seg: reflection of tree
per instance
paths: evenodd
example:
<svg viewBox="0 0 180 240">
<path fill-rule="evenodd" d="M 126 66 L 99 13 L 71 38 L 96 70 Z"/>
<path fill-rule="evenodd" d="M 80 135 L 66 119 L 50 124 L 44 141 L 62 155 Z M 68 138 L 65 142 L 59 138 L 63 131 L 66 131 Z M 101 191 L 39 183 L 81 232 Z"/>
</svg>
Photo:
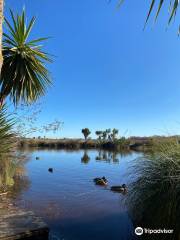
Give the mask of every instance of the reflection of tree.
<svg viewBox="0 0 180 240">
<path fill-rule="evenodd" d="M 108 163 L 112 162 L 113 163 L 119 163 L 120 159 L 121 158 L 126 156 L 132 153 L 130 152 L 132 151 L 127 150 L 119 151 L 109 151 L 100 149 L 98 152 L 98 154 L 95 159 L 97 160 L 95 161 L 104 161 Z"/>
<path fill-rule="evenodd" d="M 134 222 L 135 226 L 139 226 L 152 229 L 174 229 L 174 234 L 163 234 L 164 239 L 173 239 L 171 240 L 179 239 L 178 235 L 180 227 L 180 185 L 179 176 L 174 172 L 175 170 L 170 162 L 158 160 L 152 160 L 140 159 L 141 163 L 140 161 L 135 167 L 135 171 L 137 175 L 137 179 L 132 185 L 129 190 L 127 201 L 130 213 Z M 147 239 L 149 237 L 153 237 L 147 235 Z"/>
<path fill-rule="evenodd" d="M 119 163 L 119 158 L 117 157 L 118 153 L 118 152 L 113 151 L 115 152 L 110 152 L 110 159 L 111 159 L 113 163 Z"/>
<path fill-rule="evenodd" d="M 110 162 L 117 163 L 119 162 L 119 158 L 117 156 L 118 152 L 113 151 L 115 152 L 113 152 L 101 150 L 98 151 L 98 156 L 96 156 L 96 161 L 104 161 L 110 163 Z"/>
<path fill-rule="evenodd" d="M 87 150 L 85 150 L 84 153 L 83 157 L 81 158 L 81 162 L 85 164 L 88 164 L 90 160 L 90 158 L 88 154 Z"/>
</svg>

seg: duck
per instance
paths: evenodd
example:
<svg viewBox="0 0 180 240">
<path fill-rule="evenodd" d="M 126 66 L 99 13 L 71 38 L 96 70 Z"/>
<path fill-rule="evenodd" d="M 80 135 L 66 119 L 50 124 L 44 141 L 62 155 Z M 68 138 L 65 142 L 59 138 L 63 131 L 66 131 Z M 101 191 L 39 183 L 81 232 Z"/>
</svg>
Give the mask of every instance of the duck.
<svg viewBox="0 0 180 240">
<path fill-rule="evenodd" d="M 41 158 L 37 157 L 36 156 L 36 160 L 39 160 Z"/>
<path fill-rule="evenodd" d="M 128 189 L 127 191 L 127 187 L 126 184 L 124 184 L 117 186 L 113 186 L 111 187 L 111 191 L 125 193 L 123 194 L 127 193 Z"/>
<path fill-rule="evenodd" d="M 53 173 L 53 168 L 49 168 L 48 171 L 52 173 Z"/>
<path fill-rule="evenodd" d="M 94 178 L 94 181 L 96 185 L 100 185 L 104 186 L 108 184 L 108 183 L 107 179 L 103 176 L 102 178 Z"/>
</svg>

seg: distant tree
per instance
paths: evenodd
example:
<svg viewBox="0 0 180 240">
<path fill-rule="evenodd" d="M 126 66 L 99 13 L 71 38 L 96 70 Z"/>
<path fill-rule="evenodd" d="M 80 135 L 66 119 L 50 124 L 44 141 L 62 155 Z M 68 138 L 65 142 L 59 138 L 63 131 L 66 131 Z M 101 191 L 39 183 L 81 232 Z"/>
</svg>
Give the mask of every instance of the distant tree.
<svg viewBox="0 0 180 240">
<path fill-rule="evenodd" d="M 112 131 L 112 132 L 111 136 L 113 141 L 115 141 L 118 133 L 119 132 L 117 128 L 116 130 L 115 127 Z"/>
<path fill-rule="evenodd" d="M 107 129 L 105 130 L 107 135 L 108 140 L 109 140 L 111 131 L 110 127 L 109 129 Z"/>
<path fill-rule="evenodd" d="M 106 130 L 102 132 L 102 137 L 104 141 L 107 139 L 107 134 Z"/>
<path fill-rule="evenodd" d="M 108 141 L 112 141 L 112 138 L 110 133 L 108 136 Z"/>
<path fill-rule="evenodd" d="M 98 137 L 99 140 L 101 140 L 102 135 L 102 131 L 96 131 L 95 133 Z"/>
<path fill-rule="evenodd" d="M 116 138 L 118 133 L 118 129 L 116 129 L 114 128 L 111 132 L 111 129 L 107 129 L 103 131 L 97 131 L 95 132 L 98 137 L 99 140 L 103 139 L 103 141 L 106 141 L 108 138 L 108 141 L 115 141 Z"/>
<path fill-rule="evenodd" d="M 82 133 L 84 136 L 85 140 L 87 140 L 87 138 L 91 133 L 89 129 L 88 128 L 84 128 L 83 130 L 82 128 Z"/>
</svg>

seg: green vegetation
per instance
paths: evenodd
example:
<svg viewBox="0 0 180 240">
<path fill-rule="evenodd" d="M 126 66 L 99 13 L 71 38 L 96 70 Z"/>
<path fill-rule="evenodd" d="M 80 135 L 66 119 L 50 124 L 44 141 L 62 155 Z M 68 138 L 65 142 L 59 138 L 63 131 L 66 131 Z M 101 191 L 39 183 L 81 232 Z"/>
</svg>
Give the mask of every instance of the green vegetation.
<svg viewBox="0 0 180 240">
<path fill-rule="evenodd" d="M 108 141 L 115 142 L 116 138 L 117 140 L 117 135 L 119 131 L 117 130 L 119 129 L 114 129 L 116 128 L 112 129 L 112 132 L 111 129 L 107 129 L 103 131 L 96 131 L 95 134 L 99 137 L 97 138 L 101 141 L 105 141 L 104 142 L 108 140 Z"/>
<path fill-rule="evenodd" d="M 41 38 L 33 40 L 28 40 L 35 22 L 35 18 L 33 17 L 28 25 L 26 25 L 26 16 L 24 11 L 19 15 L 14 16 L 13 12 L 11 10 L 12 25 L 5 17 L 5 21 L 7 28 L 8 32 L 3 34 L 3 56 L 4 60 L 1 72 L 1 77 L 0 81 L 1 87 L 0 95 L 1 101 L 5 99 L 9 94 L 15 106 L 20 102 L 31 103 L 35 101 L 44 94 L 46 89 L 51 83 L 48 71 L 44 64 L 51 61 L 47 54 L 42 51 L 41 42 L 47 38 Z"/>
<path fill-rule="evenodd" d="M 162 8 L 164 4 L 168 3 L 169 7 L 168 5 L 169 9 L 168 8 L 169 15 L 168 24 L 170 24 L 171 23 L 173 19 L 176 15 L 179 5 L 179 0 L 169 0 L 167 1 L 163 0 L 157 1 L 159 0 L 151 0 L 151 2 L 147 16 L 146 20 L 146 24 L 147 23 L 152 12 L 155 7 L 157 6 L 157 9 L 155 15 L 155 21 L 156 21 Z M 120 7 L 125 0 L 118 0 L 118 7 Z"/>
<path fill-rule="evenodd" d="M 11 150 L 13 147 L 14 138 L 13 140 L 14 135 L 11 131 L 12 127 L 14 124 L 14 123 L 9 117 L 7 113 L 7 109 L 4 105 L 1 109 L 0 114 L 0 143 L 1 141 L 0 148 L 0 155 L 4 154 L 8 154 Z"/>
<path fill-rule="evenodd" d="M 66 138 L 62 139 L 58 139 L 38 138 L 33 137 L 31 138 L 21 138 L 19 145 L 21 147 L 28 147 L 49 148 L 55 148 L 59 149 L 66 148 L 70 149 L 91 148 L 100 148 L 116 150 L 131 150 L 129 149 L 143 151 L 149 148 L 152 144 L 152 138 L 134 138 L 136 137 L 128 138 L 122 137 L 114 139 L 116 140 L 114 141 L 108 139 L 104 140 L 99 140 L 99 136 L 97 139 L 88 139 L 85 141 L 82 139 L 68 139 Z"/>
<path fill-rule="evenodd" d="M 35 18 L 33 17 L 28 25 L 26 25 L 26 18 L 24 10 L 21 15 L 14 15 L 12 11 L 10 11 L 12 25 L 5 17 L 5 22 L 7 30 L 3 35 L 3 47 L 2 52 L 4 60 L 2 66 L 1 72 L 0 87 L 0 162 L 0 191 L 3 191 L 7 187 L 13 185 L 15 176 L 17 172 L 17 170 L 21 168 L 19 164 L 20 160 L 22 160 L 22 156 L 18 155 L 16 145 L 18 139 L 13 132 L 14 120 L 9 118 L 7 114 L 7 110 L 4 104 L 5 99 L 9 96 L 12 101 L 16 106 L 21 103 L 29 104 L 35 101 L 44 94 L 46 89 L 51 84 L 48 71 L 45 66 L 45 63 L 51 61 L 46 53 L 42 52 L 42 47 L 38 44 L 46 38 L 41 38 L 34 40 L 28 40 L 33 26 L 35 22 Z"/>
<path fill-rule="evenodd" d="M 19 143 L 19 147 L 44 148 L 49 148 L 64 149 L 62 148 L 71 149 L 81 149 L 95 148 L 120 151 L 124 150 L 127 151 L 131 150 L 152 153 L 152 149 L 154 149 L 161 145 L 162 143 L 172 141 L 180 141 L 180 136 L 176 136 L 166 137 L 162 136 L 144 137 L 133 137 L 126 138 L 122 136 L 123 137 L 116 137 L 115 141 L 109 140 L 107 137 L 106 140 L 101 139 L 102 131 L 96 131 L 97 139 L 88 139 L 85 141 L 82 139 L 70 139 L 66 138 L 62 139 L 52 139 L 35 137 L 29 138 L 22 138 Z M 163 144 L 164 148 L 166 147 Z M 101 133 L 99 136 L 99 132 Z M 155 148 L 155 144 L 156 142 L 156 146 Z M 97 133 L 98 132 L 98 136 Z"/>
<path fill-rule="evenodd" d="M 15 163 L 15 161 L 11 161 L 11 156 L 13 152 L 14 146 L 15 148 L 14 141 L 14 136 L 11 131 L 11 130 L 13 123 L 12 121 L 7 114 L 7 109 L 3 106 L 0 112 L 0 143 L 1 141 L 0 150 L 0 186 L 2 189 L 0 189 L 0 193 L 3 190 L 3 192 L 6 188 L 6 186 L 10 186 L 14 183 L 13 178 L 16 168 Z"/>
<path fill-rule="evenodd" d="M 179 139 L 175 138 L 166 138 L 162 139 L 154 139 L 152 149 L 142 158 L 135 161 L 134 167 L 134 171 L 137 175 L 137 179 L 132 185 L 127 199 L 131 215 L 134 220 L 135 224 L 143 227 L 147 226 L 152 229 L 157 229 L 162 227 L 169 229 L 174 229 L 174 234 L 164 239 L 178 239 L 180 224 L 178 220 L 180 211 L 180 148 Z"/>
<path fill-rule="evenodd" d="M 98 140 L 100 140 L 101 142 L 102 132 L 103 131 L 97 131 L 94 133 L 98 136 Z"/>
<path fill-rule="evenodd" d="M 86 141 L 88 137 L 91 133 L 89 129 L 88 128 L 84 128 L 83 130 L 82 128 L 82 133 L 84 136 L 84 137 Z"/>
</svg>

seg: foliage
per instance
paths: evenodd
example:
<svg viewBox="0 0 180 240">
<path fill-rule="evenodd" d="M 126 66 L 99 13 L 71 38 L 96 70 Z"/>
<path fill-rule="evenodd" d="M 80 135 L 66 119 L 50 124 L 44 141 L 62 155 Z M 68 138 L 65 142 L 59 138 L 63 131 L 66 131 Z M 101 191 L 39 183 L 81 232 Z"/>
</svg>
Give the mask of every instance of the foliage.
<svg viewBox="0 0 180 240">
<path fill-rule="evenodd" d="M 98 137 L 99 140 L 101 140 L 102 132 L 103 131 L 96 131 L 95 133 Z"/>
<path fill-rule="evenodd" d="M 91 133 L 89 129 L 88 128 L 84 128 L 83 130 L 82 128 L 82 133 L 84 136 L 85 140 L 87 140 L 87 138 Z"/>
<path fill-rule="evenodd" d="M 179 219 L 180 205 L 180 200 L 179 196 L 180 192 L 180 146 L 179 142 L 174 139 L 167 139 L 163 141 L 155 141 L 151 152 L 147 153 L 144 157 L 136 160 L 133 167 L 134 169 L 133 173 L 135 176 L 135 180 L 131 185 L 129 191 L 127 202 L 128 203 L 130 212 L 134 220 L 134 224 L 144 227 L 148 226 L 149 228 L 156 229 L 161 228 L 162 226 L 168 229 L 174 229 L 175 234 L 170 235 L 172 236 L 167 236 L 167 239 L 177 239 L 177 234 L 179 234 L 179 227 L 180 227 L 178 219 Z"/>
<path fill-rule="evenodd" d="M 106 130 L 102 132 L 102 139 L 105 141 L 107 138 L 107 131 Z"/>
<path fill-rule="evenodd" d="M 26 25 L 26 20 L 25 11 L 23 11 L 21 15 L 14 15 L 12 11 L 10 11 L 12 20 L 12 25 L 5 17 L 5 23 L 7 27 L 8 32 L 3 34 L 3 54 L 4 60 L 2 68 L 1 75 L 0 84 L 1 88 L 0 93 L 1 101 L 5 98 L 10 95 L 13 102 L 16 105 L 21 101 L 29 104 L 37 100 L 40 96 L 44 95 L 47 88 L 51 83 L 48 70 L 45 68 L 45 63 L 52 61 L 46 53 L 42 51 L 42 45 L 40 45 L 42 41 L 46 40 L 46 38 L 41 38 L 33 40 L 29 40 L 29 36 L 34 25 L 35 21 L 35 17 L 32 18 L 28 25 Z"/>
<path fill-rule="evenodd" d="M 0 111 L 0 155 L 5 154 L 12 150 L 14 141 L 14 135 L 11 131 L 14 124 L 13 120 L 9 118 L 9 115 L 7 113 L 7 109 L 5 105 L 3 105 Z"/>
<path fill-rule="evenodd" d="M 112 141 L 115 141 L 116 139 L 116 137 L 119 131 L 117 131 L 119 130 L 114 128 L 112 131 L 111 138 L 112 136 Z"/>
<path fill-rule="evenodd" d="M 155 15 L 155 21 L 156 21 L 158 17 L 163 5 L 167 2 L 169 5 L 169 10 L 170 16 L 169 14 L 168 24 L 170 24 L 173 19 L 176 15 L 179 5 L 179 0 L 167 0 L 169 1 L 161 0 L 151 0 L 151 2 L 148 13 L 147 14 L 146 23 L 147 23 L 152 12 L 156 5 L 157 5 L 157 9 Z M 118 0 L 119 2 L 118 1 L 118 6 L 122 6 L 120 5 L 126 0 Z"/>
<path fill-rule="evenodd" d="M 119 138 L 117 142 L 120 147 L 125 147 L 129 146 L 130 142 L 130 140 L 125 138 L 126 137 L 123 137 Z"/>
<path fill-rule="evenodd" d="M 113 128 L 115 129 L 110 130 L 112 129 L 107 129 L 103 131 L 96 131 L 95 133 L 98 137 L 99 140 L 115 142 L 118 132 L 118 129 Z"/>
<path fill-rule="evenodd" d="M 12 133 L 12 129 L 14 122 L 10 119 L 8 114 L 7 113 L 7 109 L 5 105 L 3 105 L 0 110 L 0 156 L 0 188 L 4 187 L 6 185 L 12 185 L 13 183 L 13 179 L 12 177 L 15 169 L 14 165 L 15 166 L 14 162 L 11 162 L 11 160 L 14 148 L 15 143 L 14 142 L 14 134 Z"/>
<path fill-rule="evenodd" d="M 27 26 L 26 23 L 25 11 L 20 15 L 14 15 L 12 11 L 10 11 L 12 25 L 5 17 L 5 23 L 8 31 L 3 34 L 3 54 L 4 60 L 1 72 L 0 83 L 0 156 L 0 183 L 1 191 L 8 186 L 12 186 L 14 183 L 14 178 L 16 174 L 21 172 L 22 168 L 19 164 L 24 156 L 23 156 L 17 152 L 15 147 L 17 138 L 13 131 L 16 128 L 13 120 L 8 117 L 6 108 L 3 104 L 5 98 L 9 95 L 15 106 L 22 102 L 29 104 L 35 101 L 45 93 L 46 89 L 51 83 L 48 70 L 46 69 L 45 64 L 51 61 L 48 55 L 42 51 L 42 46 L 38 45 L 46 38 L 41 38 L 33 40 L 28 40 L 30 34 L 35 22 L 35 17 L 32 18 Z M 17 119 L 19 128 L 23 129 L 22 122 Z M 47 128 L 52 130 L 52 125 L 48 125 Z"/>
<path fill-rule="evenodd" d="M 177 16 L 176 15 L 177 10 L 179 5 L 179 0 L 169 0 L 169 4 L 170 14 L 168 22 L 169 24 L 172 21 L 173 17 Z M 149 18 L 151 13 L 154 8 L 156 2 L 159 2 L 155 17 L 155 21 L 156 20 L 164 3 L 165 3 L 165 0 L 159 0 L 161 1 L 153 0 L 151 2 L 151 3 L 147 17 L 146 22 L 147 22 Z"/>
</svg>

